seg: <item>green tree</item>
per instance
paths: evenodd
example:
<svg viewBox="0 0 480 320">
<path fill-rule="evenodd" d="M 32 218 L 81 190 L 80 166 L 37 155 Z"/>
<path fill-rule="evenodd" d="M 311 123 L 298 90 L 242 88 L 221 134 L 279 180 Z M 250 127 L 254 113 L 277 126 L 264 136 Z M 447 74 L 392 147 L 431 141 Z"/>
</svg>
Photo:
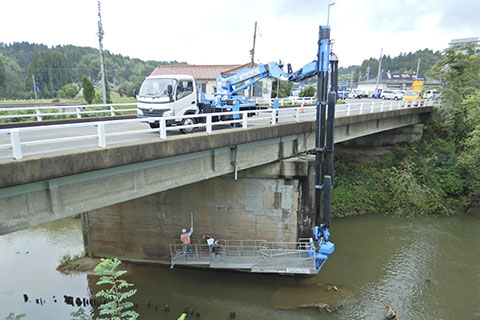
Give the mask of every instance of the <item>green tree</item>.
<svg viewBox="0 0 480 320">
<path fill-rule="evenodd" d="M 299 94 L 300 97 L 314 97 L 316 92 L 316 91 L 315 87 L 311 86 L 307 86 L 307 87 L 302 88 Z"/>
<path fill-rule="evenodd" d="M 80 307 L 76 312 L 73 312 L 69 315 L 71 316 L 71 320 L 91 320 L 91 318 L 86 312 L 83 308 Z"/>
<path fill-rule="evenodd" d="M 106 302 L 99 307 L 99 312 L 100 316 L 106 316 L 106 318 L 100 318 L 98 319 L 121 320 L 127 319 L 129 320 L 136 319 L 139 315 L 138 313 L 132 310 L 127 310 L 133 307 L 133 303 L 126 300 L 135 294 L 137 290 L 133 289 L 126 291 L 124 290 L 134 285 L 120 278 L 128 271 L 117 271 L 118 266 L 122 263 L 116 258 L 114 259 L 101 259 L 101 262 L 95 267 L 94 271 L 96 275 L 100 276 L 100 279 L 97 283 L 97 285 L 108 285 L 108 288 L 100 291 L 96 294 L 96 297 L 102 297 L 106 299 Z"/>
<path fill-rule="evenodd" d="M 77 87 L 75 84 L 71 83 L 72 84 L 66 84 L 62 89 L 65 93 L 67 98 L 75 98 L 78 92 Z"/>
<path fill-rule="evenodd" d="M 279 88 L 279 92 L 278 97 L 280 98 L 284 98 L 291 95 L 291 90 L 294 84 L 295 83 L 276 79 L 276 80 L 273 81 L 272 92 L 271 98 L 276 98 L 277 96 L 277 82 L 280 81 Z"/>
<path fill-rule="evenodd" d="M 4 87 L 5 83 L 5 68 L 1 58 L 0 56 L 0 89 L 2 89 Z"/>
<path fill-rule="evenodd" d="M 85 100 L 88 104 L 91 104 L 93 101 L 95 96 L 95 92 L 94 88 L 92 84 L 88 79 L 87 76 L 83 76 L 82 79 L 83 96 Z"/>
<path fill-rule="evenodd" d="M 469 195 L 473 198 L 478 197 L 480 185 L 480 159 L 479 161 L 480 150 L 480 50 L 473 45 L 468 45 L 461 47 L 456 47 L 445 50 L 445 57 L 434 66 L 432 73 L 440 76 L 444 83 L 444 86 L 441 91 L 442 105 L 441 112 L 446 120 L 445 123 L 447 138 L 453 140 L 455 147 L 455 153 L 458 164 L 462 170 L 462 177 L 465 182 L 465 188 L 464 193 Z"/>
<path fill-rule="evenodd" d="M 31 62 L 28 69 L 30 77 L 33 75 L 38 86 L 45 97 L 51 97 L 56 95 L 57 91 L 67 84 L 71 83 L 72 79 L 69 65 L 64 55 L 58 52 L 42 51 L 33 53 L 32 62 Z"/>
</svg>

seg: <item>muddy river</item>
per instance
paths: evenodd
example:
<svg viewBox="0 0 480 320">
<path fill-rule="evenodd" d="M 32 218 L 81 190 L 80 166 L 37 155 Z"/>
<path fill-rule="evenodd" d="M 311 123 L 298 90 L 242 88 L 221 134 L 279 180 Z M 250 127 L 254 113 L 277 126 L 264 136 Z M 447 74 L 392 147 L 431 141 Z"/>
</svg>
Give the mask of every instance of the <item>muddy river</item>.
<svg viewBox="0 0 480 320">
<path fill-rule="evenodd" d="M 394 307 L 400 320 L 433 319 L 480 319 L 480 211 L 469 215 L 460 214 L 454 217 L 427 217 L 404 219 L 377 215 L 333 220 L 331 231 L 336 250 L 319 274 L 311 277 L 298 277 L 198 270 L 127 264 L 123 264 L 128 271 L 127 280 L 135 284 L 139 292 L 131 299 L 138 304 L 139 319 L 175 319 L 187 308 L 191 316 L 187 319 L 286 319 L 383 319 L 386 304 Z M 84 274 L 64 275 L 55 269 L 64 254 L 77 254 L 83 251 L 81 225 L 79 219 L 66 219 L 39 227 L 9 234 L 0 237 L 0 320 L 6 318 L 10 313 L 25 314 L 24 320 L 60 320 L 71 319 L 70 314 L 79 308 L 64 302 L 64 295 L 86 300 L 96 292 L 96 277 Z M 339 307 L 331 313 L 312 306 L 321 304 Z M 84 307 L 92 315 L 95 310 L 89 305 Z"/>
</svg>

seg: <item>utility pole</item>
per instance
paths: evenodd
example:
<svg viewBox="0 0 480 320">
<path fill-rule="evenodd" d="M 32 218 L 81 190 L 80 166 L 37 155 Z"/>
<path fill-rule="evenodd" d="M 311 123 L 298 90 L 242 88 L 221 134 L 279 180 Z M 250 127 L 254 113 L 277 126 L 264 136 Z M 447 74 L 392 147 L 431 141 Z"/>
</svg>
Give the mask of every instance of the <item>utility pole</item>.
<svg viewBox="0 0 480 320">
<path fill-rule="evenodd" d="M 255 47 L 256 41 L 257 25 L 257 21 L 255 21 L 254 33 L 253 42 L 253 47 L 251 51 L 251 67 L 253 67 L 254 63 Z"/>
<path fill-rule="evenodd" d="M 376 95 L 378 90 L 378 88 L 381 72 L 381 65 L 383 54 L 383 49 L 382 47 L 380 56 L 379 60 L 379 64 L 377 76 L 375 92 L 374 94 Z"/>
<path fill-rule="evenodd" d="M 279 98 L 279 91 L 280 79 L 276 79 L 277 83 L 277 93 L 276 98 Z M 281 66 L 281 63 L 282 65 L 281 59 L 279 59 L 279 66 Z"/>
<path fill-rule="evenodd" d="M 37 99 L 37 93 L 35 79 L 33 74 L 32 76 L 33 85 L 34 95 L 35 99 Z"/>
<path fill-rule="evenodd" d="M 98 0 L 98 15 L 99 19 L 98 24 L 98 31 L 99 45 L 100 61 L 101 79 L 103 98 L 103 104 L 107 104 L 106 94 L 105 73 L 104 66 L 103 51 L 103 47 L 102 42 L 104 33 L 103 28 L 101 17 L 101 5 L 100 0 Z"/>
<path fill-rule="evenodd" d="M 367 67 L 367 71 L 366 76 L 367 80 L 369 80 L 369 75 L 371 67 L 368 65 Z"/>
<path fill-rule="evenodd" d="M 418 58 L 417 68 L 416 73 L 416 79 L 418 79 L 420 64 L 421 58 Z"/>
<path fill-rule="evenodd" d="M 329 21 L 330 11 L 330 7 L 336 4 L 335 3 L 334 1 L 332 4 L 331 2 L 328 6 L 327 21 L 327 26 L 329 26 Z"/>
<path fill-rule="evenodd" d="M 254 33 L 253 42 L 253 47 L 251 51 L 251 66 L 249 67 L 253 68 L 254 66 L 255 47 L 256 41 L 257 25 L 257 21 L 255 21 Z M 251 86 L 249 90 L 249 94 L 250 98 L 253 98 L 253 86 Z"/>
<path fill-rule="evenodd" d="M 350 81 L 350 88 L 353 89 L 353 70 L 351 70 Z"/>
</svg>

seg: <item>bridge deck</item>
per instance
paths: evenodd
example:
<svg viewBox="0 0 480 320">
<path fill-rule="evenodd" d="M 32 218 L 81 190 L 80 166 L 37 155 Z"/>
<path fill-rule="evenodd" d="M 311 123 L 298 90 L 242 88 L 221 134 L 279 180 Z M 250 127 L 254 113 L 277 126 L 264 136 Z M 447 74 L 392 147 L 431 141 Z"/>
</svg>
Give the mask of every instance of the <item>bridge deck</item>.
<svg viewBox="0 0 480 320">
<path fill-rule="evenodd" d="M 308 274 L 316 274 L 317 270 L 315 266 L 316 261 L 308 247 L 306 242 L 269 242 L 262 240 L 221 240 L 222 246 L 216 253 L 207 245 L 199 241 L 192 241 L 190 248 L 184 248 L 177 239 L 170 245 L 172 269 L 175 265 L 201 266 L 216 269 L 226 269 L 243 270 L 256 273 Z"/>
</svg>

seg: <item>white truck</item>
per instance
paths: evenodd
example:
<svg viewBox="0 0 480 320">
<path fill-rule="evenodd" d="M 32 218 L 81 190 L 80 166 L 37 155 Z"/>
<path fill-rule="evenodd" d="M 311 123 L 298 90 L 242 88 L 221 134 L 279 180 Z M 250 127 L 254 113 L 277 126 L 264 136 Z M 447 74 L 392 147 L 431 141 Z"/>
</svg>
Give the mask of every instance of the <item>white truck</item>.
<svg viewBox="0 0 480 320">
<path fill-rule="evenodd" d="M 176 116 L 175 120 L 166 121 L 168 125 L 178 124 L 187 125 L 192 125 L 197 121 L 193 118 L 182 118 L 182 116 L 190 114 L 194 115 L 200 113 L 199 102 L 199 95 L 195 78 L 188 75 L 163 75 L 159 76 L 150 76 L 145 79 L 137 95 L 137 117 L 141 118 L 158 117 L 167 117 Z M 150 120 L 149 124 L 151 128 L 159 128 L 159 122 Z M 192 129 L 182 129 L 183 134 L 194 130 Z"/>
<path fill-rule="evenodd" d="M 252 68 L 244 68 L 232 75 L 219 75 L 216 79 L 216 91 L 214 99 L 207 99 L 203 92 L 198 92 L 196 79 L 189 75 L 172 75 L 150 76 L 145 79 L 138 93 L 134 92 L 137 100 L 137 118 L 146 118 L 151 128 L 159 128 L 158 117 L 176 117 L 167 121 L 166 125 L 193 125 L 198 122 L 206 121 L 201 117 L 184 117 L 190 115 L 260 109 L 255 102 L 242 95 L 245 89 L 256 85 L 256 82 L 266 77 L 272 77 L 283 80 L 294 81 L 299 81 L 316 73 L 317 64 L 315 60 L 307 65 L 293 74 L 290 65 L 287 73 L 282 70 L 282 66 L 274 62 L 259 65 Z M 213 117 L 213 121 L 224 121 L 241 118 L 237 113 L 223 116 Z M 184 134 L 194 131 L 193 127 L 180 129 Z"/>
</svg>

